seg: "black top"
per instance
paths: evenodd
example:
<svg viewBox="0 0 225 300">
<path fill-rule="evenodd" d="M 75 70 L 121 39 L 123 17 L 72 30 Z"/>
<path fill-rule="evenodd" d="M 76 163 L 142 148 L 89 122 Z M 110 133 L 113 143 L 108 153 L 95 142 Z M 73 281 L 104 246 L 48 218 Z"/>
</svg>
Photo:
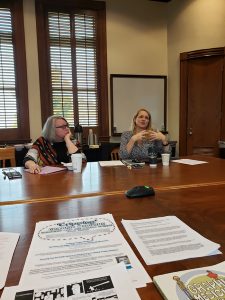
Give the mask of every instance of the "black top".
<svg viewBox="0 0 225 300">
<path fill-rule="evenodd" d="M 68 149 L 67 149 L 65 141 L 61 142 L 56 142 L 52 144 L 52 147 L 55 151 L 57 155 L 57 159 L 59 163 L 63 162 L 67 163 L 71 161 L 71 158 L 69 152 L 68 154 Z"/>
</svg>

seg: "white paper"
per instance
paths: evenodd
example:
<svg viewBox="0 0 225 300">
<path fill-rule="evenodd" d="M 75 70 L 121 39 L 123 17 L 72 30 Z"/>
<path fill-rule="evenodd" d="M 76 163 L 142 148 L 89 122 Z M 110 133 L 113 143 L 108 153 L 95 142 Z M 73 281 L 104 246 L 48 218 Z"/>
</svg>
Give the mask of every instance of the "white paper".
<svg viewBox="0 0 225 300">
<path fill-rule="evenodd" d="M 38 174 L 48 174 L 62 171 L 66 171 L 66 169 L 61 167 L 49 166 L 44 166 L 43 168 L 42 166 L 40 173 Z M 24 171 L 28 172 L 28 173 L 30 172 L 29 169 L 24 169 Z"/>
<path fill-rule="evenodd" d="M 189 258 L 205 256 L 222 253 L 218 250 L 221 245 L 208 240 L 192 229 L 175 216 L 166 216 L 168 217 L 164 217 L 136 220 L 123 220 L 122 223 L 136 247 L 147 264 L 150 265 L 160 263 L 180 260 Z"/>
<path fill-rule="evenodd" d="M 4 287 L 8 273 L 13 254 L 19 238 L 19 233 L 14 233 L 0 232 L 0 264 L 1 268 L 0 273 L 0 289 L 2 289 Z"/>
<path fill-rule="evenodd" d="M 180 163 L 183 164 L 191 165 L 195 165 L 207 163 L 209 162 L 204 161 L 189 159 L 179 159 L 177 160 L 172 160 L 172 162 Z"/>
<path fill-rule="evenodd" d="M 68 278 L 57 278 L 48 281 L 43 285 L 27 286 L 20 286 L 5 288 L 3 292 L 1 300 L 20 300 L 25 299 L 18 295 L 26 295 L 26 300 L 40 300 L 44 299 L 55 300 L 60 299 L 67 300 L 79 300 L 106 299 L 135 300 L 140 300 L 140 297 L 130 281 L 125 268 L 123 264 L 118 264 L 107 268 L 88 273 L 85 273 Z"/>
<path fill-rule="evenodd" d="M 30 248 L 21 278 L 20 284 L 27 284 L 34 285 L 35 282 L 44 282 L 48 279 L 79 274 L 122 262 L 124 262 L 127 270 L 136 288 L 137 287 L 145 286 L 147 282 L 151 281 L 149 276 L 120 232 L 111 214 L 102 215 L 78 218 L 40 222 L 36 224 L 35 230 Z"/>
<path fill-rule="evenodd" d="M 124 164 L 119 160 L 114 160 L 110 161 L 99 161 L 99 163 L 101 167 L 114 166 L 123 166 Z"/>
<path fill-rule="evenodd" d="M 67 169 L 60 167 L 50 166 L 46 166 L 41 168 L 41 172 L 38 174 L 48 174 L 57 172 L 61 171 L 65 171 Z"/>
</svg>

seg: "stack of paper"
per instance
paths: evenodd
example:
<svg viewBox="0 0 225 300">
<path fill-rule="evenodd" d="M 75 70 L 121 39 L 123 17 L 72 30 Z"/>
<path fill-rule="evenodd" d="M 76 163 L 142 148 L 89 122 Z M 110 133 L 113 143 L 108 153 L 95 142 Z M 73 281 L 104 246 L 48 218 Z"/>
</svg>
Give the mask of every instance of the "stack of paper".
<svg viewBox="0 0 225 300">
<path fill-rule="evenodd" d="M 127 268 L 128 275 L 136 288 L 145 286 L 151 279 L 139 261 L 119 230 L 111 214 L 100 215 L 78 218 L 47 221 L 37 223 L 29 251 L 21 278 L 20 283 L 32 286 L 37 282 L 43 284 L 49 279 L 65 278 L 72 275 L 76 276 L 82 273 L 96 270 L 123 262 Z"/>
<path fill-rule="evenodd" d="M 57 172 L 61 171 L 65 171 L 65 168 L 52 166 L 44 166 L 46 167 L 42 167 L 41 172 L 38 174 L 48 174 Z"/>
<path fill-rule="evenodd" d="M 205 238 L 188 226 L 175 216 L 166 216 L 168 217 L 164 217 L 136 220 L 123 220 L 122 222 L 130 237 L 145 261 L 149 265 L 197 257 L 200 257 L 222 253 L 218 250 L 220 245 Z"/>
<path fill-rule="evenodd" d="M 85 273 L 67 278 L 66 282 L 64 277 L 46 281 L 45 284 L 39 285 L 41 284 L 19 286 L 7 288 L 3 292 L 1 300 L 13 300 L 32 299 L 36 300 L 45 299 L 51 299 L 78 300 L 103 299 L 140 300 L 140 297 L 128 277 L 124 264 L 117 264 L 117 265 L 107 268 L 94 271 L 89 273 Z"/>
<path fill-rule="evenodd" d="M 181 163 L 181 164 L 194 165 L 202 164 L 207 163 L 206 161 L 202 161 L 190 159 L 179 159 L 177 160 L 172 160 L 172 162 Z"/>
<path fill-rule="evenodd" d="M 0 232 L 0 263 L 1 267 L 0 276 L 0 289 L 2 289 L 4 287 L 5 283 L 8 273 L 13 254 L 19 238 L 19 233 L 14 233 Z"/>
<path fill-rule="evenodd" d="M 58 172 L 67 170 L 65 168 L 53 166 L 44 166 L 43 168 L 42 166 L 40 173 L 38 174 L 48 174 Z M 24 171 L 29 172 L 29 169 L 24 169 Z"/>
<path fill-rule="evenodd" d="M 119 160 L 114 160 L 110 161 L 99 161 L 99 163 L 101 167 L 114 166 L 123 166 L 123 163 Z"/>
<path fill-rule="evenodd" d="M 151 279 L 120 232 L 111 214 L 105 214 L 103 215 L 41 222 L 37 223 L 28 255 L 21 278 L 19 286 L 13 287 L 5 288 L 1 300 L 38 299 L 66 299 L 71 300 L 76 299 L 81 300 L 100 299 L 141 300 L 135 288 L 145 286 Z"/>
</svg>

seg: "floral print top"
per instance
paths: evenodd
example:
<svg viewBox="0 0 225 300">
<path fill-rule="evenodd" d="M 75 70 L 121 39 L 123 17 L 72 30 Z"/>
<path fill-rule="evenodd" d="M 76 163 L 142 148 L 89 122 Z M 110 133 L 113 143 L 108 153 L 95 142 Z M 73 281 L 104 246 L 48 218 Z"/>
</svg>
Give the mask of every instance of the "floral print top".
<svg viewBox="0 0 225 300">
<path fill-rule="evenodd" d="M 131 131 L 127 131 L 121 134 L 121 140 L 119 154 L 120 159 L 134 159 L 140 161 L 149 161 L 149 156 L 150 152 L 154 152 L 158 157 L 163 151 L 163 144 L 161 140 L 157 140 L 151 141 L 147 140 L 143 140 L 142 144 L 135 143 L 130 153 L 127 152 L 126 146 L 130 140 L 133 134 L 133 132 Z M 150 148 L 152 149 L 150 151 L 149 147 Z"/>
</svg>

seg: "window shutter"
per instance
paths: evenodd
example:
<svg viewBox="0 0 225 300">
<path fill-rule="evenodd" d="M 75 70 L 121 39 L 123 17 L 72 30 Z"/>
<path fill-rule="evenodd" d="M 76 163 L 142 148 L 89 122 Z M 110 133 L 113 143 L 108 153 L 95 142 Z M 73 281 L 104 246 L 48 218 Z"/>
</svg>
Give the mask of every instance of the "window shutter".
<svg viewBox="0 0 225 300">
<path fill-rule="evenodd" d="M 96 21 L 94 15 L 88 15 L 84 13 L 80 14 L 73 14 L 54 12 L 48 12 L 50 54 L 51 80 L 53 114 L 62 115 L 66 118 L 71 126 L 74 126 L 74 116 L 77 122 L 79 119 L 79 124 L 85 127 L 93 127 L 98 126 L 97 70 L 96 49 Z"/>
<path fill-rule="evenodd" d="M 16 86 L 15 74 L 15 70 L 14 63 L 15 65 L 14 52 L 13 39 L 11 19 L 12 19 L 10 9 L 6 8 L 0 8 L 0 129 L 16 128 L 18 127 L 17 112 Z"/>
<path fill-rule="evenodd" d="M 98 115 L 97 82 L 97 73 L 96 50 L 96 24 L 94 16 L 82 15 L 76 14 L 74 19 L 75 25 L 76 52 L 77 91 L 77 95 L 79 118 L 79 123 L 84 126 L 89 127 L 93 127 L 98 125 Z"/>
<path fill-rule="evenodd" d="M 52 96 L 53 114 L 56 115 L 61 115 L 66 118 L 70 125 L 74 125 L 74 117 L 73 96 L 72 73 L 71 41 L 70 22 L 70 18 L 69 14 L 49 12 L 48 17 L 49 25 L 50 47 L 50 53 L 51 75 Z"/>
</svg>

